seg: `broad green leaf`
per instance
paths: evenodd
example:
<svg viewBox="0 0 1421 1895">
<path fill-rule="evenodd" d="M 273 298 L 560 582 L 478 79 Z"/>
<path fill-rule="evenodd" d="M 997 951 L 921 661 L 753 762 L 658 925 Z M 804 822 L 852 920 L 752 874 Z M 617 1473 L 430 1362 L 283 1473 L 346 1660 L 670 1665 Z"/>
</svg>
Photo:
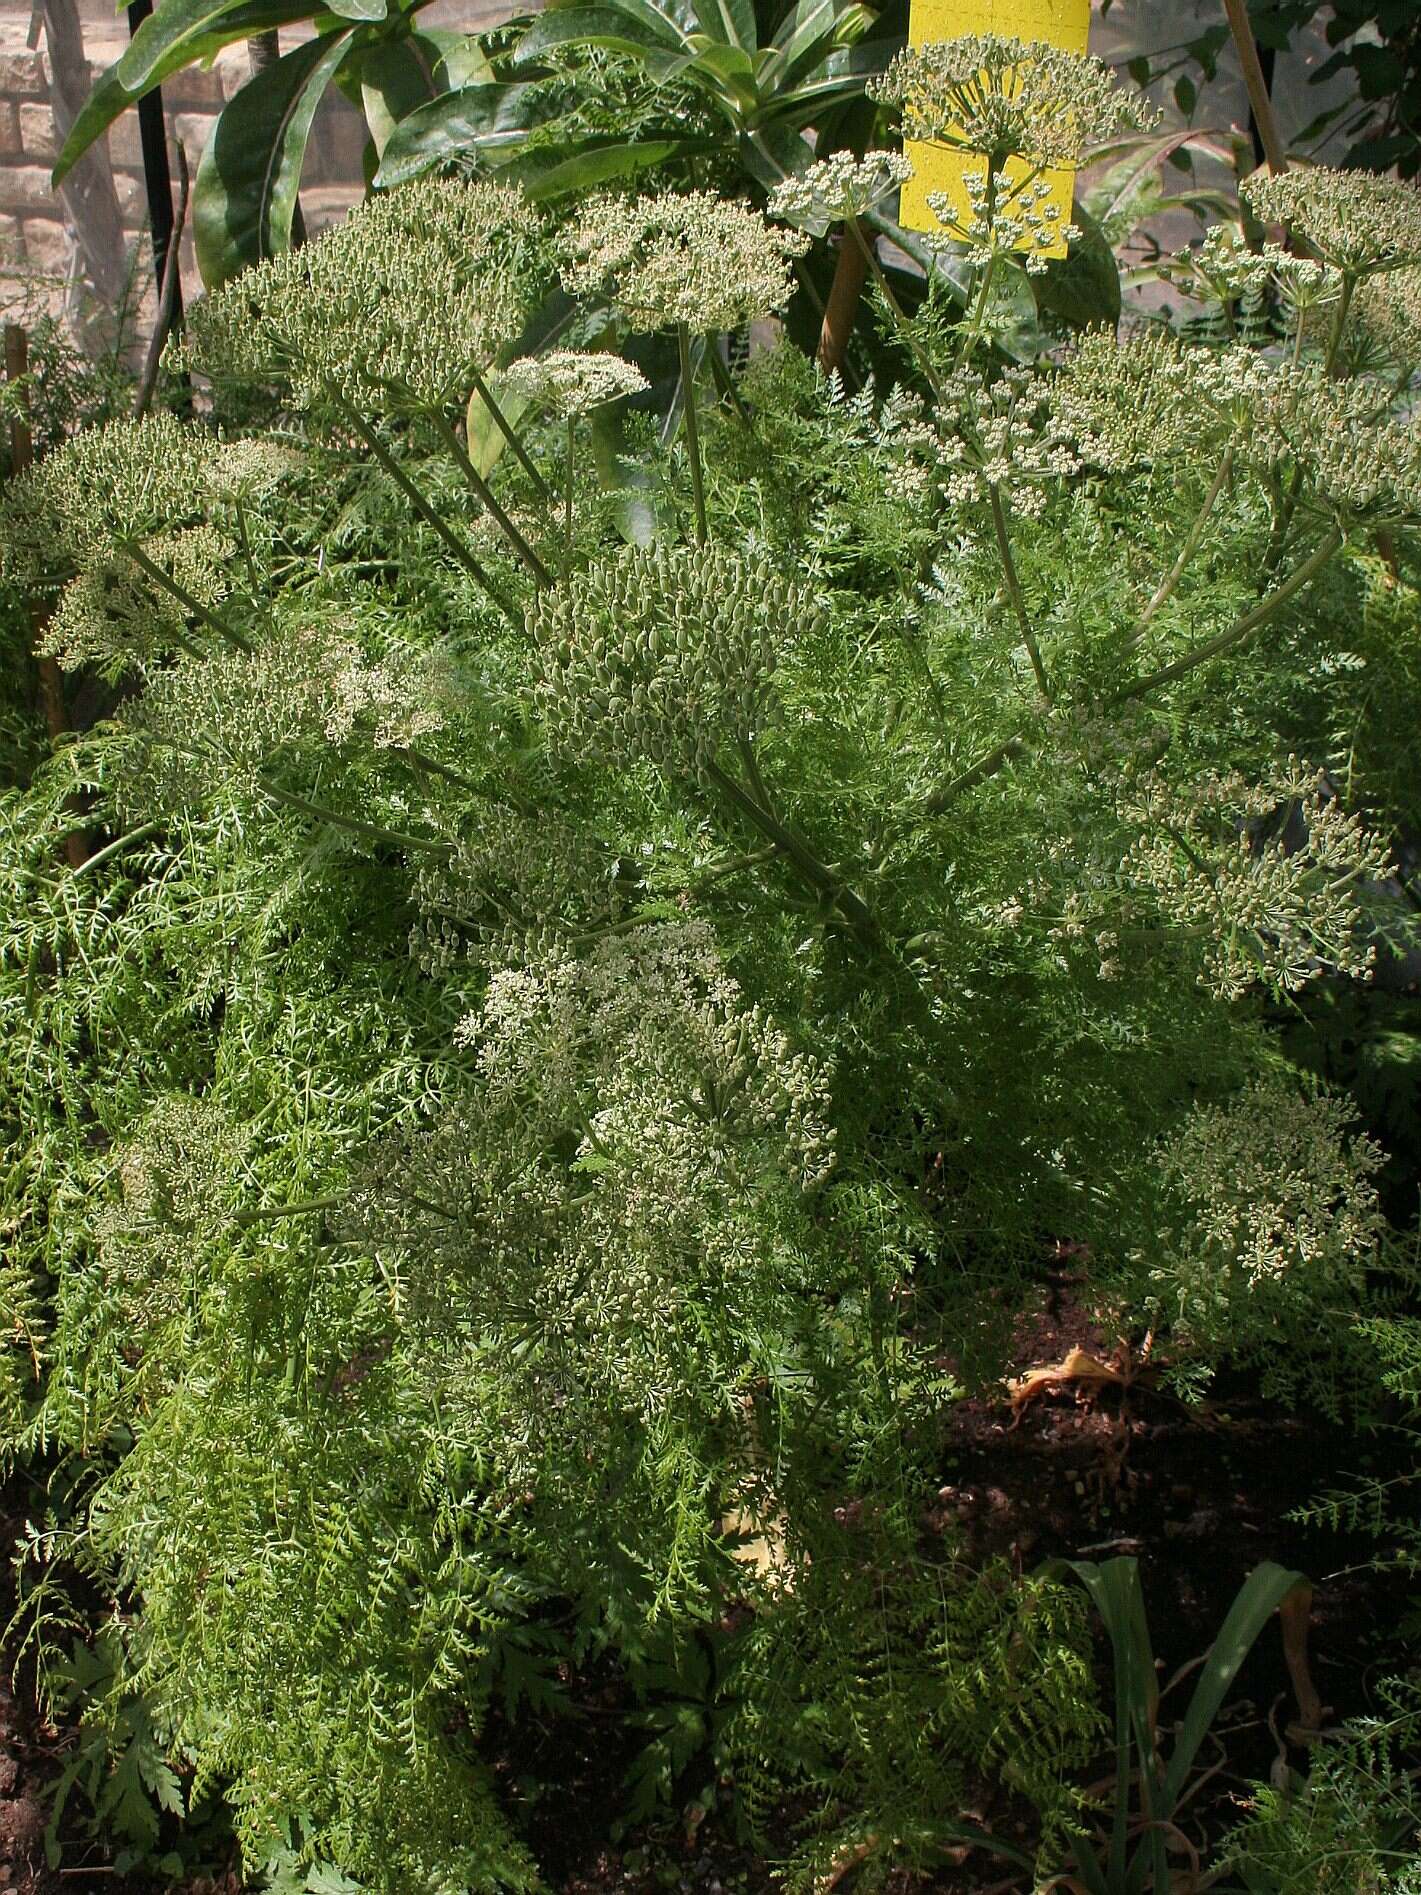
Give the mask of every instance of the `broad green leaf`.
<svg viewBox="0 0 1421 1895">
<path fill-rule="evenodd" d="M 476 84 L 436 97 L 401 120 L 390 136 L 375 181 L 381 189 L 397 185 L 459 155 L 477 155 L 496 160 L 507 157 L 525 142 L 530 131 L 554 113 L 544 89 L 532 83 Z"/>
<path fill-rule="evenodd" d="M 602 0 L 602 4 L 640 26 L 657 39 L 658 43 L 685 44 L 693 34 L 701 30 L 701 21 L 693 0 Z M 548 12 L 563 10 L 549 7 Z"/>
<path fill-rule="evenodd" d="M 800 174 L 814 161 L 814 150 L 799 132 L 782 123 L 771 122 L 741 134 L 739 141 L 739 156 L 743 167 L 767 192 L 787 178 Z"/>
<path fill-rule="evenodd" d="M 256 75 L 237 93 L 218 119 L 198 170 L 192 201 L 195 248 L 204 284 L 214 289 L 249 264 L 287 248 L 307 140 L 317 106 L 337 67 L 348 53 L 355 28 L 302 45 Z"/>
<path fill-rule="evenodd" d="M 702 36 L 697 36 L 694 53 L 686 69 L 695 76 L 709 76 L 730 99 L 740 113 L 749 113 L 759 101 L 754 64 L 749 56 L 735 47 L 708 41 Z"/>
<path fill-rule="evenodd" d="M 261 11 L 273 15 L 268 25 L 290 24 L 298 20 L 312 20 L 319 27 L 332 25 L 336 13 L 359 19 L 383 19 L 387 0 L 307 0 L 296 6 L 258 8 L 228 0 L 163 0 L 141 25 L 115 67 L 119 82 L 132 95 L 149 84 L 154 73 L 176 48 L 201 40 L 215 31 L 224 31 L 224 40 L 242 35 L 225 33 L 230 16 L 244 15 L 246 35 L 268 29 L 254 23 L 251 17 Z M 192 63 L 197 55 L 190 49 L 183 63 Z M 355 13 L 355 7 L 379 9 Z"/>
<path fill-rule="evenodd" d="M 706 140 L 684 139 L 645 140 L 634 144 L 600 139 L 584 140 L 560 156 L 557 150 L 545 150 L 512 159 L 501 173 L 522 184 L 533 202 L 548 202 L 565 195 L 630 176 L 674 158 L 707 153 L 712 148 Z"/>
<path fill-rule="evenodd" d="M 638 56 L 648 52 L 675 53 L 685 51 L 687 36 L 668 24 L 653 26 L 632 17 L 622 9 L 612 6 L 562 7 L 543 14 L 523 36 L 512 56 L 516 66 L 533 62 L 551 50 L 566 45 L 600 45 Z"/>
<path fill-rule="evenodd" d="M 386 0 L 326 0 L 329 10 L 341 18 L 354 22 L 371 23 L 383 21 L 387 16 Z"/>
<path fill-rule="evenodd" d="M 754 0 L 696 0 L 695 9 L 703 34 L 729 48 L 737 49 L 745 54 L 753 53 L 758 44 Z"/>
<path fill-rule="evenodd" d="M 363 113 L 378 156 L 382 158 L 395 126 L 425 104 L 455 88 L 491 82 L 493 75 L 486 58 L 470 36 L 445 30 L 414 31 L 400 40 L 380 40 L 359 55 L 358 70 Z"/>
<path fill-rule="evenodd" d="M 1115 256 L 1097 221 L 1077 203 L 1072 216 L 1083 232 L 1064 257 L 1049 259 L 1044 273 L 1029 278 L 1038 309 L 1077 329 L 1118 324 L 1122 306 L 1121 280 Z"/>
<path fill-rule="evenodd" d="M 767 87 L 788 87 L 813 68 L 841 42 L 840 27 L 844 11 L 840 0 L 800 0 L 787 14 L 771 42 L 772 57 L 762 73 L 762 83 Z"/>
<path fill-rule="evenodd" d="M 312 16 L 311 0 L 247 0 L 246 4 L 226 8 L 210 31 L 176 44 L 154 67 L 143 83 L 130 90 L 118 77 L 122 59 L 107 69 L 96 82 L 77 116 L 54 167 L 51 183 L 57 188 L 83 153 L 136 101 L 178 71 L 190 65 L 208 63 L 225 45 Z"/>
</svg>

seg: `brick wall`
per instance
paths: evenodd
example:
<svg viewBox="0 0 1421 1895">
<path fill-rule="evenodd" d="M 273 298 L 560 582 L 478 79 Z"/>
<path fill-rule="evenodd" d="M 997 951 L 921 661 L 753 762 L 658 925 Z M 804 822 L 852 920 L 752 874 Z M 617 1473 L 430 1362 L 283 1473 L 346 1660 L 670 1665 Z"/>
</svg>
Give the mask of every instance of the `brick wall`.
<svg viewBox="0 0 1421 1895">
<path fill-rule="evenodd" d="M 50 173 L 57 149 L 53 76 L 47 37 L 28 0 L 0 0 L 0 304 L 11 304 L 24 292 L 50 307 L 93 308 L 97 301 L 74 225 L 84 212 L 51 190 Z M 338 93 L 328 92 L 313 126 L 302 183 L 302 204 L 308 227 L 316 231 L 340 215 L 360 196 L 365 132 L 361 114 Z M 177 74 L 161 88 L 171 145 L 181 143 L 193 176 L 219 110 L 250 75 L 246 45 L 227 47 L 210 70 L 193 69 Z M 152 277 L 146 234 L 148 214 L 136 112 L 128 111 L 111 127 L 104 144 L 115 197 L 100 194 L 106 220 L 117 214 L 122 242 L 138 283 Z M 92 79 L 118 59 L 128 41 L 126 21 L 101 0 L 79 0 L 84 53 Z M 445 0 L 424 16 L 429 22 L 478 30 L 513 10 L 498 0 Z M 184 288 L 190 296 L 199 289 L 189 236 L 182 252 Z M 282 31 L 283 51 L 299 42 L 300 30 Z"/>
</svg>

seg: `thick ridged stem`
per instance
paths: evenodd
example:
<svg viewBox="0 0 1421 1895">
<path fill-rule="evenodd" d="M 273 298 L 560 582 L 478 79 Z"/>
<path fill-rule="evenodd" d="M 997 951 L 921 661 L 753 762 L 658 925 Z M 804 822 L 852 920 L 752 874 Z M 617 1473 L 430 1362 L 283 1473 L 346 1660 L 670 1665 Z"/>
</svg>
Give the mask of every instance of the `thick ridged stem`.
<svg viewBox="0 0 1421 1895">
<path fill-rule="evenodd" d="M 690 465 L 695 513 L 695 536 L 698 547 L 705 545 L 709 536 L 694 382 L 691 365 L 689 331 L 685 323 L 677 323 L 677 334 L 683 404 L 683 421 Z"/>
</svg>

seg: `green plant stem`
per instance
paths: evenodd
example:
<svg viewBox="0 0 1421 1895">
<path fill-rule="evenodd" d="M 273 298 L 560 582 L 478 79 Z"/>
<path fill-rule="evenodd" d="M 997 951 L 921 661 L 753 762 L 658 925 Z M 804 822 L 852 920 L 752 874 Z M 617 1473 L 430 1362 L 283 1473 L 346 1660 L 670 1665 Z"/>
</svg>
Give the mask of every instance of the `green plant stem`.
<svg viewBox="0 0 1421 1895">
<path fill-rule="evenodd" d="M 1179 659 L 1152 672 L 1105 700 L 1113 705 L 1136 699 L 1240 644 L 1265 625 L 1309 584 L 1341 547 L 1345 538 L 1341 528 L 1334 527 L 1304 563 L 1258 605 L 1225 631 L 1193 648 Z M 1030 741 L 1029 731 L 1019 730 L 995 746 L 921 806 L 923 816 L 940 815 L 958 795 L 995 775 L 1007 762 L 1024 753 Z"/>
<path fill-rule="evenodd" d="M 1233 464 L 1234 449 L 1231 443 L 1223 455 L 1220 465 L 1176 559 L 1145 607 L 1128 641 L 1127 649 L 1133 649 L 1141 642 L 1152 620 L 1173 595 L 1185 571 L 1197 551 L 1214 508 L 1231 475 Z"/>
<path fill-rule="evenodd" d="M 199 600 L 155 563 L 138 542 L 128 539 L 119 539 L 117 543 L 123 552 L 135 562 L 150 580 L 171 596 L 190 615 L 204 623 L 230 645 L 242 652 L 249 654 L 252 648 L 249 641 L 235 627 Z M 186 639 L 179 635 L 178 643 L 192 656 L 201 656 L 200 652 Z"/>
<path fill-rule="evenodd" d="M 722 361 L 718 347 L 710 345 L 707 350 L 713 376 L 722 393 L 729 399 L 741 423 L 753 433 L 754 427 L 753 419 L 735 383 L 734 377 L 726 363 Z"/>
<path fill-rule="evenodd" d="M 238 1228 L 245 1228 L 263 1222 L 277 1220 L 293 1216 L 320 1213 L 338 1208 L 341 1202 L 339 1197 L 332 1195 L 234 1213 L 232 1221 Z"/>
<path fill-rule="evenodd" d="M 1150 673 L 1113 697 L 1111 702 L 1122 703 L 1138 698 L 1242 643 L 1271 619 L 1316 576 L 1340 548 L 1345 538 L 1341 527 L 1333 527 L 1305 561 L 1257 607 L 1225 631 L 1193 648 L 1179 659 Z"/>
<path fill-rule="evenodd" d="M 1004 506 L 999 485 L 989 481 L 988 488 L 995 535 L 1008 593 L 1014 609 L 1039 690 L 1048 703 L 1052 701 L 1053 694 L 1042 656 L 1030 620 L 1015 563 Z"/>
<path fill-rule="evenodd" d="M 698 546 L 704 546 L 709 538 L 694 384 L 691 367 L 689 330 L 684 322 L 676 324 L 683 404 L 683 419 L 691 474 L 695 515 L 695 538 Z"/>
<path fill-rule="evenodd" d="M 446 856 L 452 853 L 452 845 L 429 838 L 424 838 L 384 828 L 310 801 L 262 780 L 259 786 L 262 794 L 273 803 L 374 842 L 393 847 L 435 853 Z"/>
<path fill-rule="evenodd" d="M 1356 286 L 1356 278 L 1349 272 L 1344 272 L 1336 314 L 1331 328 L 1324 366 L 1325 373 L 1330 380 L 1337 376 L 1340 349 Z"/>
<path fill-rule="evenodd" d="M 940 378 L 923 350 L 878 258 L 875 244 L 870 244 L 857 218 L 850 218 L 844 223 L 863 253 L 868 270 L 884 298 L 893 320 L 911 356 L 924 376 L 936 399 L 942 404 L 946 400 Z"/>
<path fill-rule="evenodd" d="M 347 403 L 333 388 L 328 386 L 328 396 L 359 435 L 377 461 L 396 483 L 419 515 L 438 535 L 459 564 L 465 569 L 512 625 L 521 630 L 523 621 L 506 598 L 490 578 L 467 544 L 432 507 L 374 430 L 351 404 Z"/>
<path fill-rule="evenodd" d="M 429 418 L 475 495 L 491 516 L 516 554 L 523 562 L 537 583 L 544 586 L 553 583 L 551 574 L 498 500 L 485 478 L 475 466 L 453 427 L 442 412 L 429 410 Z"/>
<path fill-rule="evenodd" d="M 542 499 L 550 503 L 552 496 L 549 487 L 529 455 L 519 434 L 509 422 L 501 407 L 495 399 L 482 375 L 476 370 L 471 372 L 473 389 L 486 408 Z"/>
<path fill-rule="evenodd" d="M 839 910 L 862 945 L 871 952 L 883 947 L 883 935 L 871 910 L 854 891 L 846 887 L 794 832 L 721 766 L 711 761 L 705 767 L 708 778 L 795 868 L 808 887 L 822 899 Z"/>
<path fill-rule="evenodd" d="M 565 488 L 565 510 L 564 527 L 565 555 L 567 563 L 571 563 L 573 546 L 575 436 L 575 419 L 570 413 L 566 419 Z"/>
<path fill-rule="evenodd" d="M 111 841 L 86 859 L 71 871 L 70 880 L 74 882 L 89 874 L 124 850 L 158 832 L 162 825 L 156 821 L 149 821 Z"/>
<path fill-rule="evenodd" d="M 240 542 L 248 575 L 248 579 L 254 598 L 258 596 L 261 589 L 246 519 L 246 509 L 239 494 L 234 496 L 234 510 Z"/>
</svg>

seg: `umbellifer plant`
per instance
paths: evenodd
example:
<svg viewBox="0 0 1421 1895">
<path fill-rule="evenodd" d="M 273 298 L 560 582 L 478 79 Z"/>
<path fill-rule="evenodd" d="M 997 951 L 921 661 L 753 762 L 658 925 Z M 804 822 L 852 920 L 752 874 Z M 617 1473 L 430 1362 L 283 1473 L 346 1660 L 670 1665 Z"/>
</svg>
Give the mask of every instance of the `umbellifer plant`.
<svg viewBox="0 0 1421 1895">
<path fill-rule="evenodd" d="M 5 801 L 4 1067 L 8 1453 L 61 1452 L 66 1511 L 36 1525 L 28 1623 L 41 1651 L 54 1641 L 50 1564 L 62 1553 L 114 1587 L 126 1683 L 193 1793 L 224 1789 L 251 1869 L 394 1891 L 538 1886 L 490 1728 L 579 1709 L 580 1669 L 601 1664 L 644 1695 L 667 1788 L 699 1766 L 752 1826 L 786 1801 L 805 1821 L 793 1873 L 807 1886 L 871 1835 L 875 1864 L 963 1845 L 984 1779 L 1036 1804 L 1045 1860 L 1058 1863 L 1097 1730 L 1083 1599 L 1068 1584 L 924 1552 L 923 1517 L 945 1408 L 1003 1371 L 1009 1326 L 1051 1241 L 1083 1246 L 1094 1304 L 1193 1380 L 1238 1351 L 1335 1383 L 1381 1236 L 1372 1147 L 1270 1037 L 1268 1008 L 1328 981 L 1366 981 L 1394 941 L 1389 839 L 1416 811 L 1393 741 L 1418 711 L 1412 531 L 1421 518 L 1421 443 L 1407 409 L 1421 196 L 1389 186 L 1393 237 L 1373 255 L 1332 256 L 1328 231 L 1378 186 L 1345 176 L 1284 206 L 1318 256 L 1303 300 L 1293 253 L 1248 258 L 1260 318 L 1240 341 L 1138 330 L 1023 363 L 996 350 L 992 277 L 1037 213 L 986 168 L 972 230 L 943 229 L 980 293 L 905 316 L 879 284 L 910 378 L 852 396 L 786 345 L 764 347 L 731 383 L 693 341 L 782 308 L 795 235 L 738 203 L 590 197 L 558 226 L 502 184 L 429 179 L 371 201 L 328 237 L 256 267 L 194 310 L 185 350 L 212 420 L 151 419 L 78 438 L 9 491 L 3 556 L 11 595 L 52 600 L 52 649 L 124 681 L 117 712 Z M 619 340 L 661 329 L 680 338 L 676 410 L 661 416 Z M 589 414 L 616 402 L 644 507 L 625 509 L 626 473 L 581 446 Z M 575 303 L 553 354 L 521 330 L 556 275 Z M 817 179 L 828 214 L 851 219 L 887 165 Z M 1112 118 L 1100 70 L 1052 59 L 1052 84 Z M 56 866 L 78 788 L 96 848 L 78 874 Z M 892 96 L 921 100 L 952 61 L 895 67 Z M 1022 91 L 1011 151 L 1055 149 Z"/>
</svg>

